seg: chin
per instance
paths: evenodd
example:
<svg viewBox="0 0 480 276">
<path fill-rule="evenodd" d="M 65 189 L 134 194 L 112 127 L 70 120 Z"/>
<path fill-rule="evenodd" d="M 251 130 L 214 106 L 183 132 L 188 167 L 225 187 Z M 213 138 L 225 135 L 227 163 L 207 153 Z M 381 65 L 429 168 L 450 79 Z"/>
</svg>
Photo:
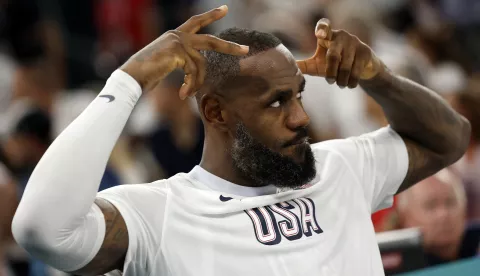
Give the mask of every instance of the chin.
<svg viewBox="0 0 480 276">
<path fill-rule="evenodd" d="M 309 149 L 310 151 L 310 144 L 306 143 L 302 144 L 296 145 L 289 147 L 291 148 L 290 152 L 288 156 L 294 160 L 298 165 L 301 165 L 305 163 L 306 161 L 306 154 Z"/>
</svg>

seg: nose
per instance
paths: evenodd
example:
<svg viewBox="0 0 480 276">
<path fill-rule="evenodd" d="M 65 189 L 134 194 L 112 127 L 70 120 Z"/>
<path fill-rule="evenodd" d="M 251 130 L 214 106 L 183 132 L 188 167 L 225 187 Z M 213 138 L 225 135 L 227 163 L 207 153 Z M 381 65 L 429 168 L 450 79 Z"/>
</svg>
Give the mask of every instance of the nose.
<svg viewBox="0 0 480 276">
<path fill-rule="evenodd" d="M 298 129 L 299 128 L 304 128 L 308 126 L 310 122 L 310 119 L 308 115 L 305 111 L 300 101 L 293 101 L 295 102 L 290 105 L 290 110 L 288 116 L 286 120 L 286 124 L 289 129 L 294 130 Z"/>
<path fill-rule="evenodd" d="M 451 212 L 447 206 L 442 205 L 438 207 L 437 206 L 434 217 L 439 221 L 440 221 L 443 223 L 445 223 L 446 219 L 447 221 L 449 217 L 451 213 Z"/>
</svg>

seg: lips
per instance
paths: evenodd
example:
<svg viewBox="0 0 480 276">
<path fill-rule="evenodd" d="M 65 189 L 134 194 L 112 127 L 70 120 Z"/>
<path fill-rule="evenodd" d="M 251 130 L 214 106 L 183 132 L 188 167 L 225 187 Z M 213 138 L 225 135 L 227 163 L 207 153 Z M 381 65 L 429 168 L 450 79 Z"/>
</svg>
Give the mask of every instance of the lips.
<svg viewBox="0 0 480 276">
<path fill-rule="evenodd" d="M 300 128 L 299 130 L 298 128 L 296 135 L 293 139 L 289 141 L 284 144 L 284 147 L 288 147 L 302 144 L 306 143 L 308 139 L 308 132 L 306 128 Z"/>
<path fill-rule="evenodd" d="M 305 137 L 298 138 L 286 143 L 285 146 L 286 147 L 295 146 L 299 145 L 304 144 L 308 141 L 308 137 L 307 136 L 303 136 Z"/>
</svg>

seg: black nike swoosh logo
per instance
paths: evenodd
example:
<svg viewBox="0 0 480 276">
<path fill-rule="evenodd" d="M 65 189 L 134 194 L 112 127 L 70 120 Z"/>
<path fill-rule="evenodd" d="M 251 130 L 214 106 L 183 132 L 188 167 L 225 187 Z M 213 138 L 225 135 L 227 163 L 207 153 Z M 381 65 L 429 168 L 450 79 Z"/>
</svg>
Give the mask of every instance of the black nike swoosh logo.
<svg viewBox="0 0 480 276">
<path fill-rule="evenodd" d="M 221 194 L 219 198 L 222 202 L 226 202 L 233 199 L 232 197 L 225 197 L 222 195 Z"/>
<path fill-rule="evenodd" d="M 111 102 L 115 100 L 115 97 L 112 95 L 101 95 L 97 97 L 103 97 L 109 99 L 108 103 L 109 102 Z"/>
</svg>

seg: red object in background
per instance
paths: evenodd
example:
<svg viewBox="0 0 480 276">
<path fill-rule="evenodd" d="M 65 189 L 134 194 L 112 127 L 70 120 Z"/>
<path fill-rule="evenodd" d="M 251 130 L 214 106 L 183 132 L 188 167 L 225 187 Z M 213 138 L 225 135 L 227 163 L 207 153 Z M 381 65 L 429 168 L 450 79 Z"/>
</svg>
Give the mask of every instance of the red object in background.
<svg viewBox="0 0 480 276">
<path fill-rule="evenodd" d="M 100 0 L 96 7 L 96 24 L 99 31 L 99 36 L 101 41 L 104 40 L 113 34 L 119 34 L 127 40 L 132 47 L 134 51 L 143 48 L 150 38 L 144 37 L 143 24 L 143 17 L 147 11 L 151 11 L 154 8 L 152 0 Z"/>
<path fill-rule="evenodd" d="M 396 197 L 394 197 L 394 202 L 391 208 L 384 209 L 374 213 L 371 218 L 376 232 L 379 232 L 384 231 L 384 227 L 386 223 L 391 214 L 394 210 L 396 206 Z"/>
</svg>

